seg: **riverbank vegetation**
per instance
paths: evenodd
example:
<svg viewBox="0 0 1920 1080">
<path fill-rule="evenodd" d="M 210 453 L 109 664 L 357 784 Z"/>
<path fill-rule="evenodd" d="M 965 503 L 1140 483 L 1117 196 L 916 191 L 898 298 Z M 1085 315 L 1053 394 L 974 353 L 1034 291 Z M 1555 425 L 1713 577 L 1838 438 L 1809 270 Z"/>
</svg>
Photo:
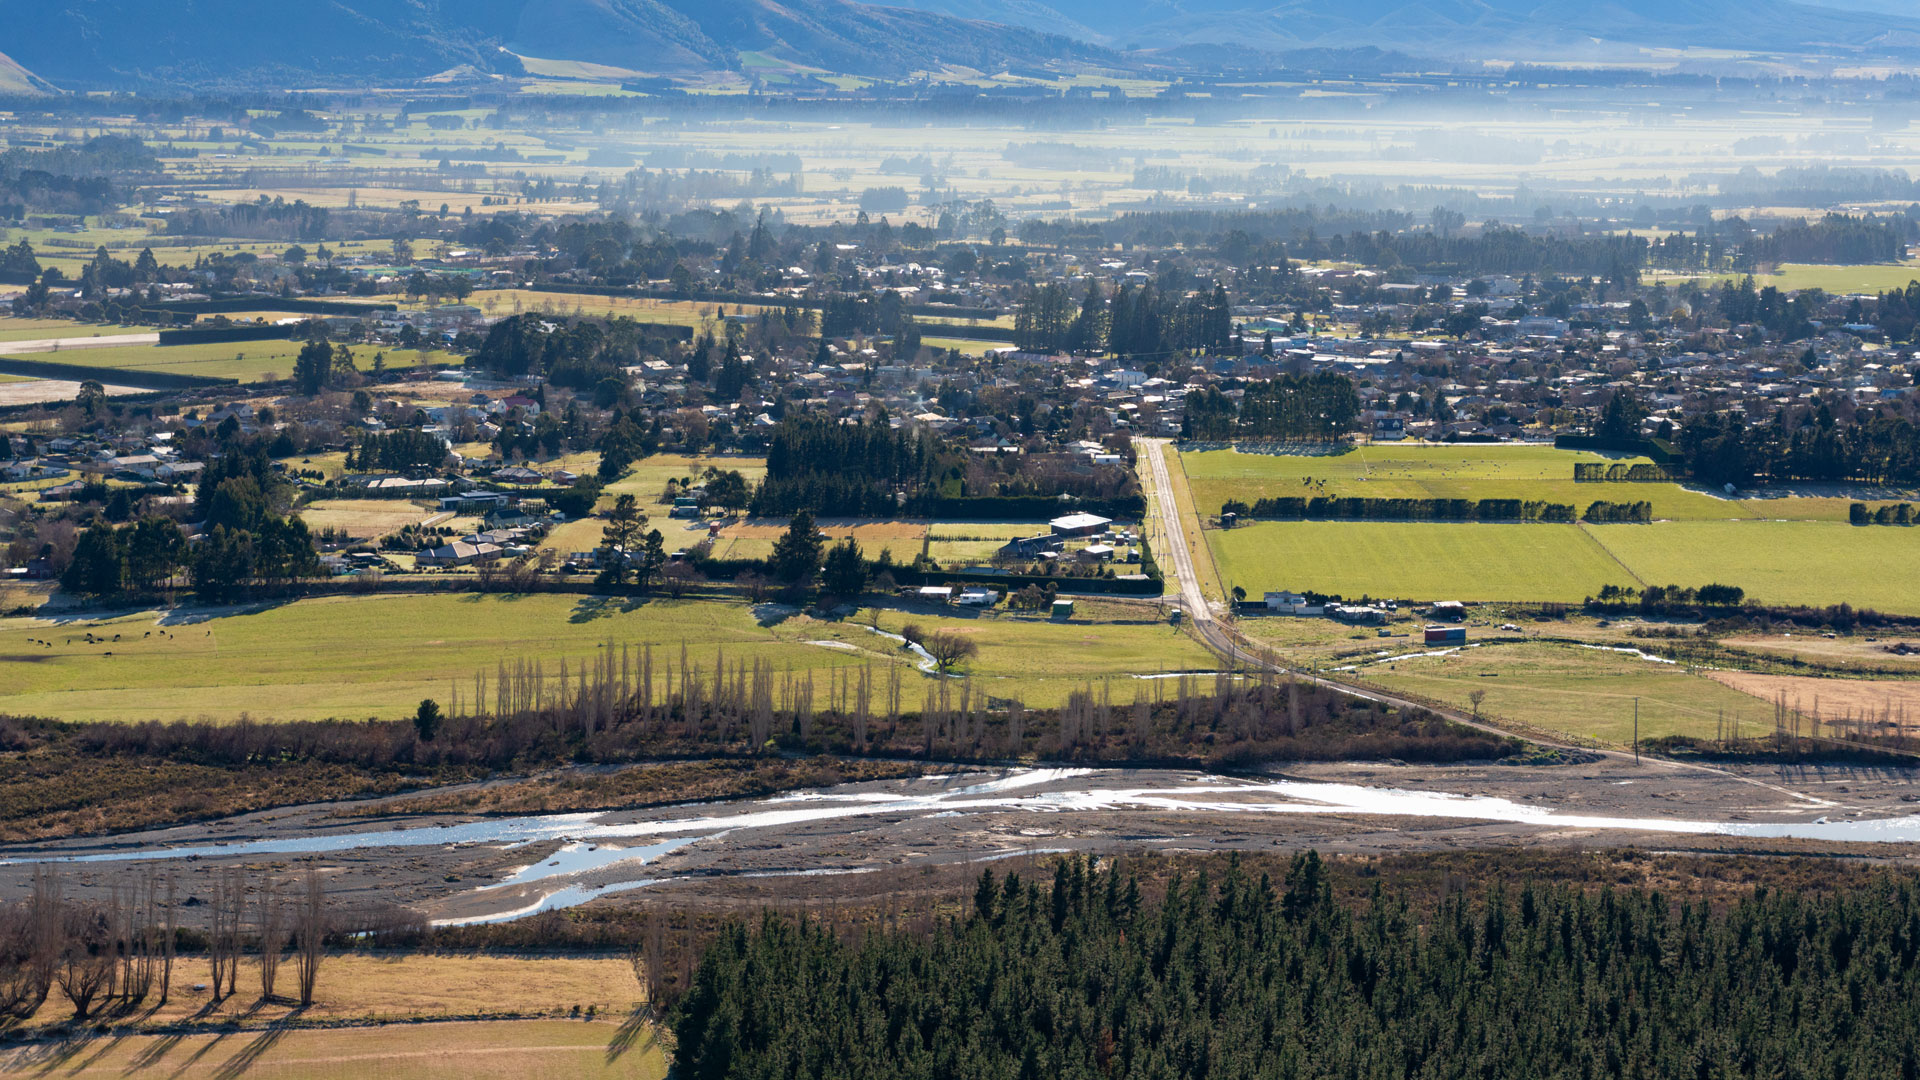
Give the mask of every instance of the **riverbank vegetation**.
<svg viewBox="0 0 1920 1080">
<path fill-rule="evenodd" d="M 117 724 L 0 718 L 0 840 L 19 841 L 130 829 L 300 803 L 366 797 L 579 765 L 623 766 L 676 761 L 669 771 L 566 778 L 437 799 L 447 809 L 584 809 L 760 794 L 851 779 L 876 779 L 916 763 L 1051 760 L 1231 768 L 1284 760 L 1486 760 L 1516 755 L 1524 743 L 1455 725 L 1423 710 L 1399 710 L 1302 682 L 1215 675 L 1083 685 L 1060 709 L 1032 709 L 975 692 L 965 680 L 937 679 L 914 701 L 895 667 L 846 669 L 839 678 L 816 683 L 722 651 L 707 660 L 608 650 L 602 664 L 567 675 L 504 666 L 458 711 L 428 700 L 408 720 Z M 781 755 L 851 759 L 845 764 L 781 761 Z"/>
</svg>

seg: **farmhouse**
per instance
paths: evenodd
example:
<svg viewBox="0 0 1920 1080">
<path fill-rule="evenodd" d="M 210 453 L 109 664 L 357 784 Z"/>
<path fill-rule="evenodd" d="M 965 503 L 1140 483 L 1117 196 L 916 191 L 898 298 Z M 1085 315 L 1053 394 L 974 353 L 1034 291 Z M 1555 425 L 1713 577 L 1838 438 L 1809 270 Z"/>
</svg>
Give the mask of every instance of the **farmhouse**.
<svg viewBox="0 0 1920 1080">
<path fill-rule="evenodd" d="M 1338 621 L 1354 625 L 1383 625 L 1386 621 L 1386 612 L 1380 608 L 1356 605 L 1334 605 L 1327 610 L 1328 616 Z"/>
<path fill-rule="evenodd" d="M 456 541 L 452 543 L 421 552 L 416 557 L 416 566 L 455 567 L 498 561 L 502 553 L 502 547 L 492 543 L 470 543 L 463 541 Z"/>
<path fill-rule="evenodd" d="M 1033 559 L 1044 553 L 1056 553 L 1060 551 L 1064 542 L 1062 537 L 1050 534 L 1044 534 L 1035 536 L 1010 540 L 1000 548 L 998 553 L 1000 557 L 1012 559 Z"/>
<path fill-rule="evenodd" d="M 1325 608 L 1320 605 L 1313 604 L 1303 595 L 1286 591 L 1270 592 L 1265 592 L 1264 599 L 1265 605 L 1269 611 L 1284 614 L 1303 616 L 1318 616 L 1324 614 Z"/>
<path fill-rule="evenodd" d="M 504 507 L 509 499 L 505 494 L 485 491 L 472 491 L 459 494 L 439 497 L 440 510 L 461 513 L 483 513 L 495 508 Z"/>
</svg>

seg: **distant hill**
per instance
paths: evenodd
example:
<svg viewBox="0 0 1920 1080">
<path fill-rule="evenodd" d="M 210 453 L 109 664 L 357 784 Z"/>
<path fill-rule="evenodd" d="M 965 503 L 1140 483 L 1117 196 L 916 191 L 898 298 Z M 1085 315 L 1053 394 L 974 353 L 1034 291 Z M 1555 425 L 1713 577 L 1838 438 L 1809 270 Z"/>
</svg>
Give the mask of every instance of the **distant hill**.
<svg viewBox="0 0 1920 1080">
<path fill-rule="evenodd" d="M 20 94 L 35 95 L 47 92 L 52 88 L 43 80 L 5 54 L 0 52 L 0 94 Z"/>
<path fill-rule="evenodd" d="M 1896 50 L 1911 47 L 1920 23 L 1911 0 L 1824 0 L 1821 5 L 1780 0 L 1281 0 L 880 0 L 931 12 L 967 12 L 975 17 L 1035 28 L 1061 29 L 1118 49 L 1164 49 L 1193 44 L 1224 44 L 1271 50 L 1374 47 L 1416 54 L 1529 60 L 1568 59 L 1626 49 L 1687 47 L 1805 53 L 1843 49 Z M 1857 5 L 1879 7 L 1879 13 L 1840 9 Z"/>
<path fill-rule="evenodd" d="M 1862 55 L 1920 55 L 1920 17 L 1904 14 L 1907 0 L 1623 0 L 877 0 L 336 0 L 0 0 L 7 63 L 0 63 L 0 91 L 32 91 L 40 78 L 65 89 L 168 87 L 229 88 L 393 85 L 434 77 L 521 74 L 519 56 L 592 63 L 644 73 L 681 74 L 743 69 L 743 59 L 893 77 L 956 65 L 982 70 L 1037 69 L 1052 63 L 1122 66 L 1134 51 L 1205 70 L 1208 58 L 1362 55 L 1365 50 L 1430 59 L 1595 60 L 1640 57 L 1648 47 Z"/>
<path fill-rule="evenodd" d="M 68 89 L 154 85 L 296 87 L 405 82 L 464 67 L 479 73 L 519 73 L 514 53 L 551 59 L 589 61 L 638 71 L 676 73 L 737 69 L 743 52 L 840 72 L 897 76 L 950 64 L 992 69 L 1060 60 L 1100 62 L 1114 59 L 1102 49 L 1040 29 L 991 25 L 948 15 L 830 0 L 179 0 L 164 4 L 119 0 L 0 0 L 0 23 L 12 58 L 53 83 Z"/>
</svg>

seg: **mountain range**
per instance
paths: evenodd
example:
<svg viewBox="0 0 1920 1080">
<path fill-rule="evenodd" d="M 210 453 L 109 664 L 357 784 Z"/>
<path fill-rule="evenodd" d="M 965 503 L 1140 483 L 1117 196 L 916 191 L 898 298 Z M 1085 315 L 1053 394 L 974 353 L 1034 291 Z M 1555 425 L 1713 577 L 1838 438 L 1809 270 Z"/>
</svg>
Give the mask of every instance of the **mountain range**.
<svg viewBox="0 0 1920 1080">
<path fill-rule="evenodd" d="M 178 0 L 162 5 L 132 0 L 0 0 L 7 64 L 67 90 L 144 87 L 307 87 L 404 83 L 451 70 L 519 74 L 521 57 L 597 63 L 640 72 L 682 75 L 773 63 L 892 78 L 954 64 L 985 71 L 1063 64 L 1123 68 L 1163 59 L 1177 66 L 1217 45 L 1245 51 L 1379 49 L 1432 59 L 1576 60 L 1641 55 L 1648 49 L 1690 48 L 1847 56 L 1920 54 L 1920 17 L 1903 13 L 1909 0 L 1824 0 L 1824 6 L 1792 0 L 875 0 L 213 0 Z"/>
<path fill-rule="evenodd" d="M 1114 62 L 1104 48 L 1023 26 L 995 25 L 947 14 L 832 0 L 246 0 L 178 0 L 164 5 L 126 0 L 0 0 L 6 54 L 41 78 L 68 89 L 153 85 L 199 87 L 271 85 L 292 88 L 406 82 L 463 66 L 479 72 L 519 73 L 521 56 L 604 64 L 642 72 L 676 74 L 738 69 L 745 54 L 851 74 L 899 76 L 952 64 L 987 70 L 1052 61 Z"/>
<path fill-rule="evenodd" d="M 1784 53 L 1909 50 L 1920 46 L 1920 15 L 1910 0 L 1829 0 L 1823 4 L 1776 0 L 877 0 L 934 13 L 966 13 L 971 17 L 1060 34 L 1124 50 L 1162 50 L 1183 45 L 1216 44 L 1270 50 L 1374 47 L 1419 55 L 1478 59 L 1563 60 L 1606 51 L 1688 48 Z"/>
</svg>

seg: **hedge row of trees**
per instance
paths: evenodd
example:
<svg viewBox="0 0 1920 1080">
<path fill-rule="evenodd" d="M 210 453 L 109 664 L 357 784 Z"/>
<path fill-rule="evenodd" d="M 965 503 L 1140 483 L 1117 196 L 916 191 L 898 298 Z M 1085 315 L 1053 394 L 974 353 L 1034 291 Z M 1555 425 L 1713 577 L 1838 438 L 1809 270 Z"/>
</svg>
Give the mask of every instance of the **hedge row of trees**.
<svg viewBox="0 0 1920 1080">
<path fill-rule="evenodd" d="M 1519 499 L 1370 498 L 1317 496 L 1311 498 L 1290 496 L 1261 498 L 1251 506 L 1234 499 L 1222 505 L 1222 514 L 1235 513 L 1243 517 L 1280 520 L 1304 519 L 1573 522 L 1575 509 L 1570 505 Z"/>
<path fill-rule="evenodd" d="M 1583 520 L 1594 523 L 1650 523 L 1652 519 L 1652 503 L 1643 500 L 1630 503 L 1619 503 L 1604 501 L 1593 501 L 1582 515 Z"/>
<path fill-rule="evenodd" d="M 1849 522 L 1854 525 L 1912 525 L 1915 521 L 1915 507 L 1908 503 L 1889 504 L 1874 508 L 1858 502 L 1849 505 Z"/>
<path fill-rule="evenodd" d="M 1663 482 L 1677 479 L 1672 472 L 1663 466 L 1647 463 L 1634 464 L 1598 462 L 1579 462 L 1574 465 L 1573 479 L 1577 482 Z"/>
<path fill-rule="evenodd" d="M 1378 887 L 1365 901 L 1337 902 L 1320 858 L 1310 851 L 1295 858 L 1283 882 L 1254 878 L 1233 861 L 1221 878 L 1175 876 L 1157 902 L 1123 869 L 1072 858 L 1057 864 L 1051 885 L 983 872 L 966 911 L 923 932 L 875 932 L 849 944 L 819 925 L 766 915 L 756 927 L 733 924 L 709 946 L 671 1017 L 676 1074 L 694 1080 L 747 1076 L 1164 1078 L 1373 1077 L 1904 1077 L 1920 1069 L 1920 879 L 1892 872 L 1821 895 L 1759 889 L 1729 905 L 1677 901 L 1657 891 L 1495 884 L 1417 910 L 1407 889 Z"/>
</svg>

